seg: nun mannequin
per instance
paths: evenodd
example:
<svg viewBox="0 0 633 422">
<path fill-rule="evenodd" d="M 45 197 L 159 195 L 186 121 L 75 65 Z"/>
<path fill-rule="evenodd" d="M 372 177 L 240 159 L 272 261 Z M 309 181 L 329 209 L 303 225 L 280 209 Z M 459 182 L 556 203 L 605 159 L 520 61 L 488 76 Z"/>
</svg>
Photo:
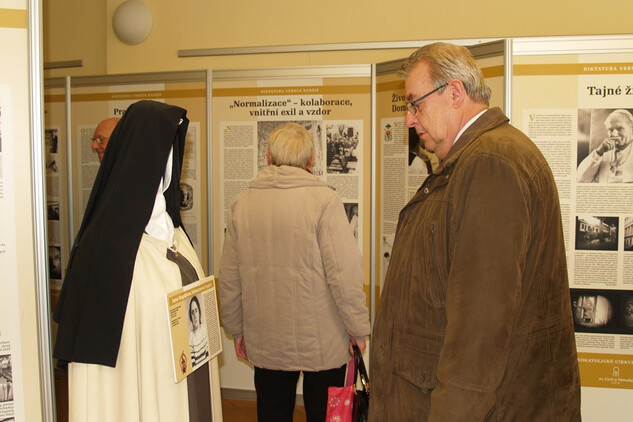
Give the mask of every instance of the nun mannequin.
<svg viewBox="0 0 633 422">
<path fill-rule="evenodd" d="M 173 421 L 192 422 L 212 420 L 211 395 L 208 363 L 180 383 L 175 384 L 165 301 L 165 294 L 205 276 L 180 219 L 180 178 L 188 121 L 185 109 L 145 99 L 130 106 L 112 133 L 104 158 L 96 178 L 81 226 L 73 247 L 60 297 L 53 317 L 59 323 L 54 355 L 62 364 L 69 363 L 69 421 Z"/>
</svg>

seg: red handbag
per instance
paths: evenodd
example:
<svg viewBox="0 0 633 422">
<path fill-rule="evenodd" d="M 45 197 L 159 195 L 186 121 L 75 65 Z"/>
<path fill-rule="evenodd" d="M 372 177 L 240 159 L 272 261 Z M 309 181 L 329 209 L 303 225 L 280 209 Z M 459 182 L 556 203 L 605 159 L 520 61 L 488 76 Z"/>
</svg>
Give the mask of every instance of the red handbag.
<svg viewBox="0 0 633 422">
<path fill-rule="evenodd" d="M 346 383 L 344 387 L 328 387 L 328 405 L 326 415 L 326 422 L 366 422 L 368 417 L 369 397 L 369 380 L 360 350 L 356 345 L 353 345 L 354 357 L 348 364 L 347 377 Z M 357 374 L 360 379 L 362 385 L 362 389 L 356 391 Z"/>
<path fill-rule="evenodd" d="M 352 358 L 348 364 L 346 383 L 344 387 L 328 387 L 328 397 L 326 417 L 326 422 L 352 422 L 353 407 L 354 401 L 354 392 L 355 386 L 353 386 L 355 369 L 354 359 Z"/>
</svg>

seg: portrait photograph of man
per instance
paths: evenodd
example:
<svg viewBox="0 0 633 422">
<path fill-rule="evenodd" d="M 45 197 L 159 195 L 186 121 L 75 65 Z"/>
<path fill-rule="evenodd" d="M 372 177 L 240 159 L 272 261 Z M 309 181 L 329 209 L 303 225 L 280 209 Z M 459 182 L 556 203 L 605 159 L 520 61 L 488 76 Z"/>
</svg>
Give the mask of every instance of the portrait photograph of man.
<svg viewBox="0 0 633 422">
<path fill-rule="evenodd" d="M 633 115 L 630 109 L 597 109 L 587 110 L 579 110 L 578 121 L 578 155 L 577 182 L 584 183 L 633 183 L 633 155 L 631 155 L 631 145 L 633 141 Z"/>
</svg>

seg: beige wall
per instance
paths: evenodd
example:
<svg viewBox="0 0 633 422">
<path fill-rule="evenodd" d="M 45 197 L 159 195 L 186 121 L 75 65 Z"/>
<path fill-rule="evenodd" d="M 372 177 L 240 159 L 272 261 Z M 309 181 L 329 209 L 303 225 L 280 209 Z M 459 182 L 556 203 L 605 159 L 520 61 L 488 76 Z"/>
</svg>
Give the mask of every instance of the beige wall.
<svg viewBox="0 0 633 422">
<path fill-rule="evenodd" d="M 111 17 L 107 19 L 105 13 L 105 0 L 91 0 L 87 1 L 75 0 L 62 1 L 56 0 L 43 0 L 42 33 L 43 59 L 44 63 L 74 60 L 83 60 L 83 67 L 74 69 L 72 73 L 67 69 L 62 69 L 61 73 L 53 74 L 45 73 L 44 77 L 63 75 L 89 75 L 104 74 L 106 70 L 106 57 L 105 53 L 106 45 L 106 26 L 112 27 L 105 21 L 111 21 Z"/>
<path fill-rule="evenodd" d="M 215 48 L 290 45 L 452 39 L 479 39 L 539 36 L 624 34 L 632 31 L 633 2 L 618 0 L 591 1 L 587 0 L 541 0 L 523 1 L 481 0 L 477 2 L 458 0 L 452 2 L 420 0 L 322 0 L 318 2 L 279 0 L 245 0 L 224 2 L 204 0 L 171 1 L 167 0 L 144 0 L 152 11 L 154 20 L 152 32 L 144 42 L 133 46 L 125 45 L 115 37 L 111 23 L 113 13 L 124 0 L 68 0 L 64 1 L 44 0 L 44 62 L 84 60 L 83 68 L 48 70 L 44 77 L 151 72 L 200 69 L 225 69 L 366 63 L 380 62 L 405 56 L 409 50 L 259 55 L 194 58 L 178 58 L 178 50 L 201 48 Z"/>
</svg>

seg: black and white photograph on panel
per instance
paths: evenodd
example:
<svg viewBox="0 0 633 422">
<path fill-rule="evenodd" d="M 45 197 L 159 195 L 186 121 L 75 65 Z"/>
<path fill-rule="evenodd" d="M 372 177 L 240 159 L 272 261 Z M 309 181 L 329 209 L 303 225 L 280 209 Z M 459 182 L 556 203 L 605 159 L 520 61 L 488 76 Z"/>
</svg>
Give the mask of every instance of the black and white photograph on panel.
<svg viewBox="0 0 633 422">
<path fill-rule="evenodd" d="M 618 246 L 618 226 L 619 218 L 610 216 L 576 215 L 575 250 L 582 250 L 616 251 Z"/>
<path fill-rule="evenodd" d="M 208 335 L 206 326 L 204 309 L 198 296 L 192 296 L 187 302 L 189 321 L 188 320 L 189 336 L 189 340 L 192 366 L 193 370 L 208 360 L 209 356 L 208 341 Z"/>
<path fill-rule="evenodd" d="M 59 201 L 55 200 L 49 200 L 51 201 L 47 201 L 47 219 L 50 220 L 55 221 L 59 221 L 60 219 L 60 214 Z"/>
<path fill-rule="evenodd" d="M 622 321 L 623 325 L 628 332 L 633 334 L 633 292 L 629 291 L 623 295 L 623 304 Z"/>
<path fill-rule="evenodd" d="M 61 246 L 48 246 L 49 264 L 49 273 L 50 279 L 54 279 L 61 280 L 62 276 L 62 269 Z"/>
<path fill-rule="evenodd" d="M 633 183 L 633 156 L 631 152 L 633 148 L 633 109 L 578 109 L 577 168 L 576 180 L 580 183 Z"/>
<path fill-rule="evenodd" d="M 344 203 L 344 208 L 354 235 L 356 239 L 358 239 L 359 223 L 359 210 L 358 203 Z"/>
<path fill-rule="evenodd" d="M 347 174 L 356 172 L 360 164 L 358 161 L 358 150 L 360 129 L 358 125 L 341 122 L 326 124 L 327 168 L 327 174 L 335 173 Z"/>
<path fill-rule="evenodd" d="M 189 184 L 185 183 L 181 183 L 180 186 L 181 195 L 180 202 L 180 210 L 185 211 L 192 209 L 194 201 L 194 196 L 193 187 Z"/>
<path fill-rule="evenodd" d="M 12 367 L 11 354 L 6 354 L 4 355 L 0 355 L 0 402 L 4 402 L 13 401 L 13 384 Z"/>
<path fill-rule="evenodd" d="M 591 332 L 614 333 L 622 332 L 622 328 L 619 319 L 621 311 L 621 291 L 613 290 L 570 289 L 571 300 L 575 331 L 580 332 Z"/>
<path fill-rule="evenodd" d="M 623 231 L 624 235 L 624 251 L 628 252 L 633 251 L 633 216 L 625 216 L 624 219 Z"/>
</svg>

